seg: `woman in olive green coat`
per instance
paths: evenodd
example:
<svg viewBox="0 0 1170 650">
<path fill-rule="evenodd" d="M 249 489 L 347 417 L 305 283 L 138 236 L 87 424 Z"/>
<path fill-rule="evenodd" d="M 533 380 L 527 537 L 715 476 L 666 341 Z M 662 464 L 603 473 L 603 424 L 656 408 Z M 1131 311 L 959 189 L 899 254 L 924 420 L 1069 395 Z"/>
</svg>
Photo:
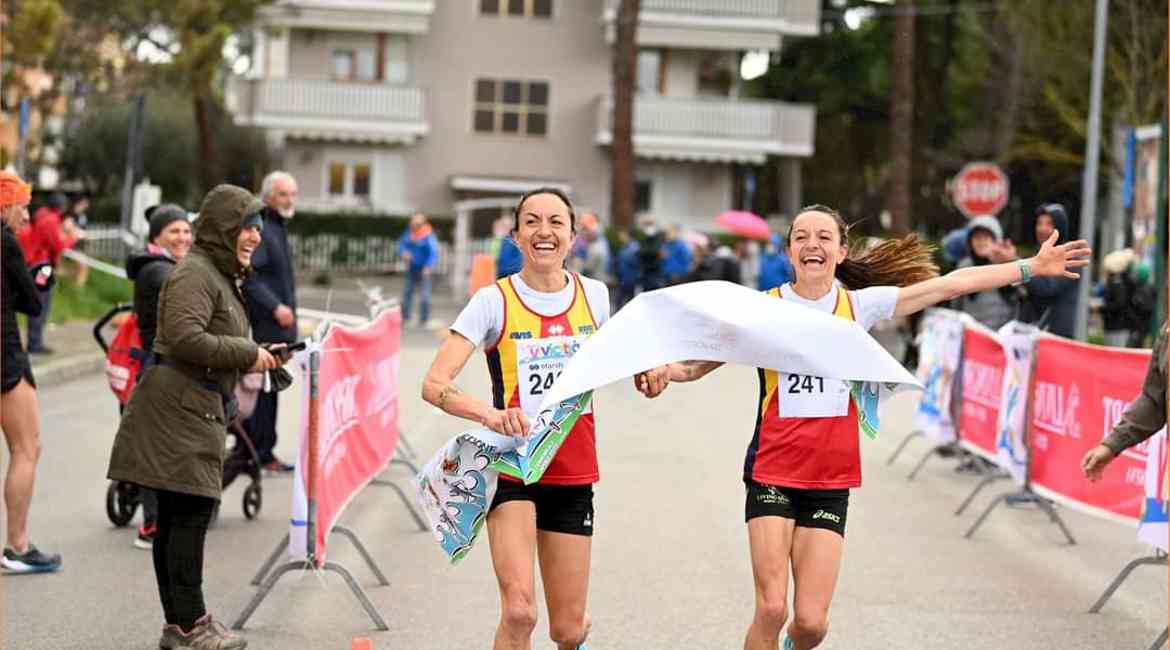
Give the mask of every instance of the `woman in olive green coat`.
<svg viewBox="0 0 1170 650">
<path fill-rule="evenodd" d="M 157 338 L 152 349 L 159 363 L 148 368 L 126 407 L 114 444 L 108 475 L 109 479 L 134 483 L 158 490 L 159 511 L 153 558 L 165 620 L 160 647 L 226 650 L 246 647 L 246 642 L 213 620 L 205 610 L 202 591 L 203 551 L 207 528 L 221 491 L 226 429 L 234 410 L 234 389 L 241 372 L 270 370 L 280 366 L 280 360 L 248 338 L 248 322 L 240 286 L 249 270 L 251 255 L 261 240 L 260 201 L 243 188 L 222 184 L 207 194 L 196 222 L 194 247 L 169 276 L 160 294 Z"/>
</svg>

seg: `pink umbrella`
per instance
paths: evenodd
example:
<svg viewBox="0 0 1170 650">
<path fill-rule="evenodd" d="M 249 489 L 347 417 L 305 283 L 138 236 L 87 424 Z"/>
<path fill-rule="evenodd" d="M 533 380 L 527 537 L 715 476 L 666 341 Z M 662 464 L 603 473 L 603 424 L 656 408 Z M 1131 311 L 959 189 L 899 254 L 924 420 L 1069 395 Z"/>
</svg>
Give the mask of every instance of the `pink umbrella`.
<svg viewBox="0 0 1170 650">
<path fill-rule="evenodd" d="M 766 221 L 754 213 L 746 211 L 733 210 L 724 212 L 716 218 L 716 224 L 736 235 L 752 239 L 765 240 L 769 239 L 771 235 L 770 229 Z"/>
<path fill-rule="evenodd" d="M 708 236 L 700 232 L 694 231 L 686 231 L 683 236 L 684 239 L 692 249 L 699 247 L 706 248 L 709 244 L 709 240 Z"/>
</svg>

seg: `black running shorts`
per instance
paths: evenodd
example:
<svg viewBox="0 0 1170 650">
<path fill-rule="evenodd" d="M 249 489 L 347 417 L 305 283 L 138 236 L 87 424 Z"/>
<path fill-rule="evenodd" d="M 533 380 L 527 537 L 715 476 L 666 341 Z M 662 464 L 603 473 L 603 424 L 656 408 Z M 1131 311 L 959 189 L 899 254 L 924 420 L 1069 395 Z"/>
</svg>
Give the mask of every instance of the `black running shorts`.
<svg viewBox="0 0 1170 650">
<path fill-rule="evenodd" d="M 504 503 L 511 501 L 528 501 L 534 503 L 536 510 L 537 530 L 587 536 L 592 537 L 594 513 L 592 484 L 568 486 L 534 484 L 526 485 L 517 481 L 509 481 L 501 478 L 498 482 L 497 488 L 489 512 Z"/>
<path fill-rule="evenodd" d="M 849 495 L 849 489 L 819 490 L 811 490 L 767 485 L 752 481 L 746 481 L 746 494 L 745 521 L 764 516 L 775 516 L 795 520 L 798 527 L 820 528 L 834 531 L 844 537 Z"/>
</svg>

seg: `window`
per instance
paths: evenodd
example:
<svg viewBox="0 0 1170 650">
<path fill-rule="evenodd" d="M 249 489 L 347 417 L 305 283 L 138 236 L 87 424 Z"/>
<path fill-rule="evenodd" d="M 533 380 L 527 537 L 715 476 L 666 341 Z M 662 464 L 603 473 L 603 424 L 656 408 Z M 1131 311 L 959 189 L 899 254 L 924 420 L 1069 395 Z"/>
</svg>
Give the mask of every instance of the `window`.
<svg viewBox="0 0 1170 650">
<path fill-rule="evenodd" d="M 552 17 L 552 0 L 480 0 L 480 12 L 484 15 L 548 18 Z"/>
<path fill-rule="evenodd" d="M 478 133 L 523 134 L 533 136 L 545 136 L 548 130 L 549 87 L 547 82 L 530 82 L 515 80 L 493 80 L 481 79 L 476 81 L 475 92 L 475 105 L 473 113 L 473 130 Z"/>
<path fill-rule="evenodd" d="M 350 162 L 334 161 L 327 164 L 327 185 L 329 198 L 338 199 L 358 199 L 367 203 L 371 194 L 372 181 L 371 176 L 371 166 L 369 162 Z"/>
<path fill-rule="evenodd" d="M 639 213 L 648 212 L 651 210 L 653 190 L 653 183 L 649 180 L 637 180 L 635 183 L 635 191 L 634 204 L 635 212 Z"/>
<path fill-rule="evenodd" d="M 355 56 L 353 51 L 349 50 L 335 50 L 332 55 L 333 66 L 332 73 L 334 79 L 343 80 L 348 80 L 352 78 L 355 66 L 354 61 Z"/>
<path fill-rule="evenodd" d="M 347 81 L 374 81 L 377 77 L 377 55 L 374 49 L 365 48 L 360 50 L 346 49 L 334 50 L 332 54 L 333 65 L 332 70 L 332 79 Z"/>
<path fill-rule="evenodd" d="M 660 50 L 644 49 L 637 52 L 637 93 L 642 94 L 656 95 L 661 94 L 662 62 L 663 58 Z"/>
</svg>

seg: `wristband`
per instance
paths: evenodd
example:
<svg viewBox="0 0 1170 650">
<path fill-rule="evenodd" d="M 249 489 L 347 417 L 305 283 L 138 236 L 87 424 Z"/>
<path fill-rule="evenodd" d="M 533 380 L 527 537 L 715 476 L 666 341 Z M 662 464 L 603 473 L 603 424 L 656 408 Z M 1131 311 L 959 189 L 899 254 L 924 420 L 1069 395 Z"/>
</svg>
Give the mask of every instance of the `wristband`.
<svg viewBox="0 0 1170 650">
<path fill-rule="evenodd" d="M 1027 284 L 1033 279 L 1033 273 L 1030 264 L 1027 260 L 1019 260 L 1017 263 L 1021 273 L 1021 280 L 1016 284 Z"/>
</svg>

